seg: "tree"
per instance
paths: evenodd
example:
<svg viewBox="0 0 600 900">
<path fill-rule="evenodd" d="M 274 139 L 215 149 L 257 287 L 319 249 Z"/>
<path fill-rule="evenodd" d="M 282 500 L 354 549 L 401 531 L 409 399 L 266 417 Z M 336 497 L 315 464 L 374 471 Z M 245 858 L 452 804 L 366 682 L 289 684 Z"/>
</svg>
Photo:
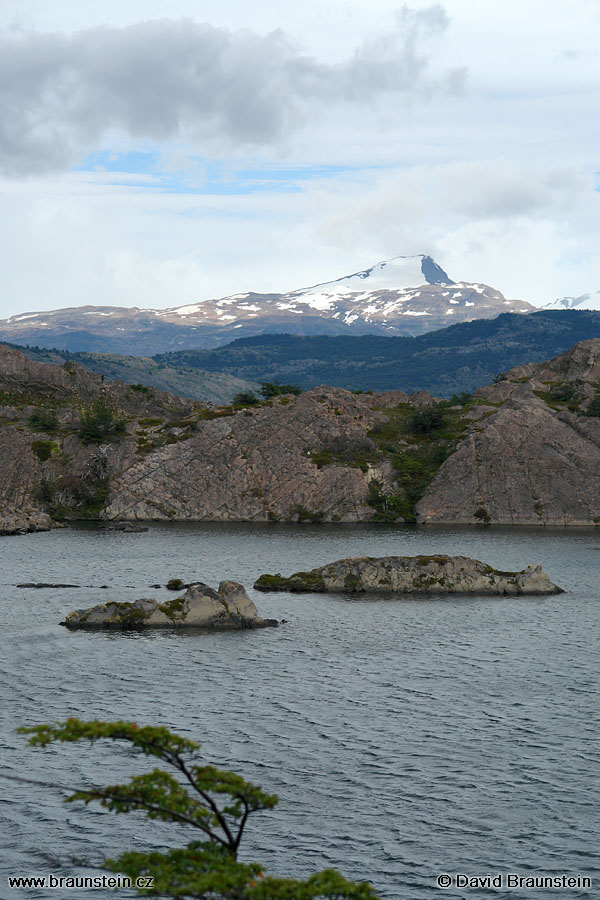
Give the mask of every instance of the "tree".
<svg viewBox="0 0 600 900">
<path fill-rule="evenodd" d="M 297 395 L 301 394 L 302 390 L 299 386 L 291 384 L 282 384 L 278 381 L 272 382 L 261 382 L 261 387 L 259 392 L 264 399 L 271 399 L 277 396 L 288 394 Z"/>
<path fill-rule="evenodd" d="M 412 414 L 407 421 L 408 428 L 416 434 L 430 435 L 445 425 L 445 417 L 441 408 L 437 405 L 416 409 Z"/>
<path fill-rule="evenodd" d="M 129 722 L 83 721 L 72 718 L 55 725 L 43 724 L 18 730 L 30 735 L 29 744 L 45 747 L 51 743 L 106 740 L 125 743 L 143 755 L 157 758 L 176 774 L 157 768 L 145 774 L 134 776 L 125 784 L 102 787 L 92 786 L 76 790 L 67 801 L 97 802 L 115 813 L 144 812 L 148 818 L 171 822 L 201 833 L 203 840 L 191 842 L 184 848 L 146 853 L 129 851 L 114 859 L 105 860 L 104 867 L 113 872 L 128 875 L 134 885 L 141 876 L 153 879 L 152 888 L 137 888 L 141 894 L 199 900 L 340 900 L 347 898 L 358 900 L 378 900 L 370 884 L 349 882 L 334 870 L 324 870 L 304 880 L 264 876 L 261 864 L 238 862 L 237 855 L 249 816 L 274 808 L 279 799 L 233 773 L 203 764 L 199 755 L 200 745 L 162 727 L 142 726 Z"/>
<path fill-rule="evenodd" d="M 259 398 L 251 391 L 243 391 L 235 394 L 232 400 L 232 406 L 257 406 L 260 402 Z"/>
<path fill-rule="evenodd" d="M 32 426 L 41 430 L 49 432 L 54 432 L 58 430 L 59 422 L 58 416 L 56 410 L 52 409 L 43 408 L 38 408 L 28 417 L 28 423 Z"/>
<path fill-rule="evenodd" d="M 114 435 L 125 433 L 125 423 L 123 419 L 117 418 L 115 412 L 104 395 L 99 393 L 91 406 L 81 411 L 80 416 L 79 434 L 84 443 L 99 442 L 105 440 Z"/>
</svg>

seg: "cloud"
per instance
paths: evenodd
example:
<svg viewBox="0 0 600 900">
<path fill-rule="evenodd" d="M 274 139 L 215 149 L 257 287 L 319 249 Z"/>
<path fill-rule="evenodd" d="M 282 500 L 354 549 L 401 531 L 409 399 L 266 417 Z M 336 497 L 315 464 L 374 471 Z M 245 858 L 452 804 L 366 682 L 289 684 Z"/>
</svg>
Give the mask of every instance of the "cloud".
<svg viewBox="0 0 600 900">
<path fill-rule="evenodd" d="M 313 187 L 311 198 L 315 228 L 320 244 L 370 261 L 399 254 L 430 253 L 454 278 L 488 282 L 508 295 L 542 303 L 562 294 L 586 291 L 600 280 L 600 268 L 597 257 L 597 222 L 600 205 L 600 194 L 594 190 L 595 178 L 574 165 L 550 166 L 500 159 L 412 167 L 374 174 L 370 185 L 346 175 L 334 186 Z"/>
<path fill-rule="evenodd" d="M 383 36 L 365 40 L 347 60 L 333 64 L 305 55 L 281 29 L 263 36 L 249 30 L 234 31 L 188 20 L 155 20 L 139 22 L 122 28 L 97 27 L 72 34 L 12 32 L 0 36 L 0 171 L 14 175 L 61 171 L 115 133 L 140 141 L 191 140 L 201 153 L 210 147 L 267 146 L 279 144 L 319 112 L 339 103 L 372 104 L 385 95 L 425 96 L 436 92 L 460 90 L 463 69 L 430 73 L 429 60 L 423 49 L 427 40 L 442 33 L 449 23 L 442 7 L 436 4 L 416 11 L 405 6 L 398 12 L 394 26 Z"/>
<path fill-rule="evenodd" d="M 388 230 L 390 249 L 401 246 L 406 253 L 406 242 L 422 241 L 425 233 L 435 233 L 436 228 L 454 229 L 467 223 L 511 221 L 518 218 L 548 216 L 559 218 L 576 216 L 582 202 L 591 196 L 597 205 L 600 199 L 594 192 L 594 177 L 582 174 L 576 166 L 541 166 L 500 158 L 486 160 L 417 166 L 373 174 L 371 184 L 353 183 L 353 175 L 340 181 L 333 206 L 324 191 L 322 203 L 323 214 L 322 221 L 323 237 L 335 242 L 356 243 L 364 233 L 381 235 L 383 229 Z M 413 252 L 430 252 L 427 248 Z"/>
<path fill-rule="evenodd" d="M 0 252 L 3 286 L 2 316 L 33 310 L 89 304 L 152 307 L 176 306 L 247 290 L 280 292 L 335 278 L 398 254 L 431 253 L 453 278 L 486 282 L 512 296 L 538 303 L 597 289 L 600 284 L 600 263 L 597 252 L 600 197 L 591 178 L 581 176 L 577 167 L 556 168 L 496 159 L 485 162 L 332 173 L 302 182 L 297 192 L 271 190 L 247 194 L 171 194 L 147 189 L 143 182 L 123 184 L 114 173 L 71 172 L 32 179 L 0 180 Z M 513 188 L 519 204 L 508 204 L 500 191 L 493 207 L 474 217 L 471 212 L 481 193 L 489 198 L 496 177 Z M 533 188 L 526 207 L 517 194 Z"/>
</svg>

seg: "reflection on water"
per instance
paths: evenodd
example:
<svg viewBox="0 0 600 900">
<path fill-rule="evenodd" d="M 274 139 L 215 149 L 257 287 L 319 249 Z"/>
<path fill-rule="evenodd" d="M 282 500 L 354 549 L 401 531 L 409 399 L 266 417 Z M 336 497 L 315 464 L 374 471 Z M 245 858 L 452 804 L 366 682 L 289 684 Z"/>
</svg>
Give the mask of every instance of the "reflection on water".
<svg viewBox="0 0 600 900">
<path fill-rule="evenodd" d="M 382 897 L 423 900 L 440 896 L 434 877 L 440 873 L 583 873 L 598 878 L 598 755 L 597 578 L 600 536 L 589 530 L 361 526 L 155 525 L 145 534 L 108 533 L 91 525 L 40 535 L 2 539 L 4 564 L 0 578 L 4 694 L 1 708 L 3 756 L 7 767 L 49 782 L 113 781 L 132 771 L 132 759 L 111 755 L 106 748 L 60 747 L 45 751 L 27 749 L 14 727 L 72 716 L 156 721 L 202 741 L 208 760 L 238 771 L 280 796 L 279 808 L 257 820 L 247 836 L 246 857 L 262 860 L 270 871 L 300 875 L 331 865 L 353 878 L 371 880 Z M 361 599 L 314 595 L 254 594 L 261 615 L 289 621 L 278 629 L 207 634 L 162 632 L 68 632 L 57 624 L 69 610 L 111 600 L 174 596 L 149 587 L 175 577 L 214 584 L 229 577 L 250 586 L 262 571 L 288 574 L 346 556 L 433 553 L 472 555 L 505 570 L 539 562 L 567 594 L 545 598 Z M 129 848 L 183 844 L 194 836 L 132 816 L 122 817 L 62 804 L 59 793 L 5 783 L 0 812 L 3 833 L 8 835 L 0 896 L 28 897 L 27 891 L 7 891 L 5 873 L 74 872 L 69 855 L 94 861 Z M 23 581 L 78 583 L 80 590 L 15 589 Z M 63 862 L 62 870 L 39 857 L 55 853 Z M 453 889 L 444 896 L 471 897 L 469 890 Z M 69 891 L 69 897 L 84 900 L 86 892 Z"/>
</svg>

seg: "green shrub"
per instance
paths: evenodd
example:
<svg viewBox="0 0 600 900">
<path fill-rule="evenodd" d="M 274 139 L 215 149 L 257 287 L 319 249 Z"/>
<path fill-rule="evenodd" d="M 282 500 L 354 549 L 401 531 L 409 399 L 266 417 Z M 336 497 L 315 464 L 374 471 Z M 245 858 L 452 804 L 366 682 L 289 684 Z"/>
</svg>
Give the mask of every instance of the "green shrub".
<svg viewBox="0 0 600 900">
<path fill-rule="evenodd" d="M 563 382 L 559 384 L 551 386 L 547 393 L 550 400 L 556 402 L 567 402 L 575 398 L 576 392 L 575 385 L 571 382 Z"/>
<path fill-rule="evenodd" d="M 233 398 L 232 403 L 234 407 L 242 407 L 255 406 L 260 403 L 260 399 L 251 391 L 238 392 Z"/>
<path fill-rule="evenodd" d="M 302 389 L 296 385 L 290 384 L 282 384 L 278 381 L 272 382 L 262 382 L 259 394 L 265 399 L 271 399 L 277 396 L 288 394 L 298 395 L 302 393 Z"/>
<path fill-rule="evenodd" d="M 443 411 L 438 405 L 416 409 L 408 419 L 407 424 L 409 428 L 413 433 L 418 434 L 430 435 L 435 431 L 443 427 L 446 423 L 445 417 Z"/>
<path fill-rule="evenodd" d="M 457 393 L 453 393 L 449 399 L 441 402 L 440 406 L 448 407 L 459 406 L 467 406 L 473 401 L 473 395 L 468 392 L 464 391 Z"/>
<path fill-rule="evenodd" d="M 323 466 L 330 465 L 334 462 L 334 458 L 330 450 L 326 449 L 320 451 L 312 453 L 311 456 L 311 460 L 320 470 Z"/>
<path fill-rule="evenodd" d="M 118 418 L 115 411 L 108 402 L 105 396 L 100 394 L 91 406 L 82 410 L 80 416 L 79 434 L 84 443 L 99 442 L 125 432 L 125 423 L 123 419 Z"/>
<path fill-rule="evenodd" d="M 54 451 L 58 450 L 58 445 L 51 441 L 35 441 L 30 445 L 33 452 L 41 462 L 47 461 L 51 456 Z"/>
<path fill-rule="evenodd" d="M 43 431 L 54 432 L 57 430 L 59 423 L 58 417 L 56 411 L 52 409 L 39 408 L 32 413 L 29 417 L 28 422 L 31 426 Z"/>
</svg>

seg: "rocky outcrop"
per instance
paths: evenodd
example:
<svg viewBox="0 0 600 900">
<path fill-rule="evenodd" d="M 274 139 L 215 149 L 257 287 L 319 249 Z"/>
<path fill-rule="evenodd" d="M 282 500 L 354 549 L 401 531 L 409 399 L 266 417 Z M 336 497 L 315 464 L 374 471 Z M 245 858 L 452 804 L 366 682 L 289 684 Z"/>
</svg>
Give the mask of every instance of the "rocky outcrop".
<svg viewBox="0 0 600 900">
<path fill-rule="evenodd" d="M 101 393 L 110 404 L 127 413 L 140 416 L 167 414 L 173 418 L 188 415 L 197 406 L 207 406 L 152 387 L 133 386 L 120 382 L 105 382 L 103 376 L 94 373 L 69 360 L 62 365 L 50 365 L 33 361 L 18 350 L 0 344 L 0 394 L 7 394 L 17 400 L 36 403 L 40 401 L 58 406 L 71 403 L 77 410 L 83 405 L 91 404 Z M 13 408 L 12 413 L 18 415 L 18 410 Z"/>
<path fill-rule="evenodd" d="M 217 591 L 202 583 L 193 583 L 182 596 L 162 603 L 152 599 L 141 599 L 132 603 L 115 601 L 70 613 L 61 624 L 69 628 L 115 628 L 119 629 L 136 628 L 197 628 L 221 630 L 265 627 L 278 625 L 278 621 L 259 617 L 256 607 L 241 584 L 233 581 L 222 581 Z"/>
<path fill-rule="evenodd" d="M 298 572 L 287 578 L 280 575 L 261 575 L 254 585 L 256 589 L 264 591 L 287 591 L 295 593 L 344 593 L 445 594 L 526 595 L 543 595 L 561 593 L 561 589 L 552 583 L 539 565 L 531 565 L 521 572 L 506 572 L 497 570 L 477 560 L 459 556 L 422 556 L 412 557 L 393 556 L 380 558 L 364 557 L 343 559 L 307 572 Z"/>
<path fill-rule="evenodd" d="M 134 457 L 110 482 L 103 517 L 125 519 L 163 519 L 269 521 L 363 521 L 373 518 L 374 510 L 368 503 L 369 486 L 366 473 L 351 461 L 356 455 L 373 449 L 374 445 L 367 432 L 386 419 L 384 414 L 372 409 L 367 395 L 356 396 L 341 389 L 322 387 L 268 406 L 241 410 L 209 420 L 200 420 L 186 440 L 162 448 L 153 453 Z M 340 458 L 333 464 L 322 464 L 321 455 L 325 451 Z"/>
<path fill-rule="evenodd" d="M 475 396 L 487 405 L 487 412 L 474 422 L 470 432 L 454 454 L 443 464 L 416 507 L 418 522 L 437 523 L 557 525 L 592 525 L 600 522 L 600 417 L 585 415 L 600 384 L 600 339 L 580 342 L 567 353 L 549 362 L 519 367 L 506 373 L 505 379 L 477 391 Z"/>
<path fill-rule="evenodd" d="M 0 536 L 15 535 L 37 532 L 44 532 L 49 531 L 54 527 L 59 527 L 57 523 L 46 513 L 25 505 L 23 509 L 17 510 L 13 508 L 5 507 L 0 510 Z"/>
<path fill-rule="evenodd" d="M 489 524 L 592 525 L 600 522 L 600 340 L 592 339 L 549 362 L 518 367 L 492 385 L 445 405 L 424 392 L 409 396 L 401 392 L 355 394 L 338 388 L 318 387 L 297 396 L 280 396 L 246 409 L 200 407 L 171 396 L 106 383 L 82 369 L 33 364 L 15 350 L 0 351 L 0 451 L 0 509 L 42 506 L 52 517 L 95 518 L 117 523 L 157 520 L 283 522 L 396 522 Z M 120 420 L 120 432 L 90 443 L 79 428 L 81 407 L 103 396 Z"/>
</svg>

